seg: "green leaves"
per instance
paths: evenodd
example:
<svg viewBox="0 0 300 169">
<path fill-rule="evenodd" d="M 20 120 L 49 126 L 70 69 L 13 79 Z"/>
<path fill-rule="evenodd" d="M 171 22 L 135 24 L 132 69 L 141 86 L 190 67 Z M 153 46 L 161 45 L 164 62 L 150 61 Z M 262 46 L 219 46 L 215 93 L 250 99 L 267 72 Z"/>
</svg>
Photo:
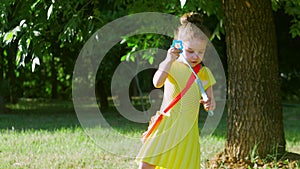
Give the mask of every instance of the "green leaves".
<svg viewBox="0 0 300 169">
<path fill-rule="evenodd" d="M 285 9 L 286 13 L 293 17 L 293 19 L 291 21 L 292 24 L 290 28 L 290 33 L 291 33 L 293 38 L 297 37 L 298 35 L 300 38 L 300 1 L 296 0 L 288 0 L 290 1 L 286 1 Z"/>
<path fill-rule="evenodd" d="M 56 80 L 59 79 L 60 83 L 66 86 L 62 88 L 69 88 L 65 77 L 71 76 L 74 63 L 79 52 L 85 42 L 97 29 L 101 28 L 104 24 L 126 15 L 139 12 L 151 11 L 160 12 L 180 16 L 184 13 L 194 11 L 204 14 L 204 24 L 208 26 L 212 33 L 212 39 L 220 40 L 224 34 L 222 0 L 185 0 L 154 1 L 134 0 L 136 1 L 121 0 L 100 0 L 102 1 L 92 0 L 60 1 L 56 0 L 2 0 L 0 4 L 0 45 L 5 53 L 4 57 L 5 69 L 8 69 L 7 58 L 12 57 L 14 61 L 12 65 L 20 68 L 15 71 L 29 79 L 30 73 L 34 71 L 36 76 L 47 79 L 52 76 L 51 69 L 57 70 L 59 75 Z M 160 48 L 165 50 L 170 46 L 172 37 L 165 37 L 161 35 L 151 34 L 145 34 L 129 37 L 124 37 L 124 40 L 111 51 L 110 59 L 103 61 L 105 65 L 113 65 L 120 61 L 144 61 L 151 64 L 155 61 L 155 57 L 149 52 L 143 55 L 135 55 L 140 50 Z M 274 10 L 284 9 L 288 15 L 292 16 L 290 31 L 292 37 L 300 36 L 299 13 L 300 6 L 298 0 L 272 0 Z M 101 73 L 101 78 L 108 77 L 113 70 L 113 66 L 107 66 Z M 51 94 L 51 82 L 45 82 L 46 90 Z M 42 83 L 37 80 L 37 84 Z"/>
<path fill-rule="evenodd" d="M 34 59 L 32 61 L 32 72 L 36 71 L 35 70 L 35 66 L 37 65 L 40 65 L 40 61 L 38 57 L 34 57 Z"/>
<path fill-rule="evenodd" d="M 165 48 L 172 42 L 168 42 L 168 38 L 162 35 L 154 34 L 144 34 L 142 35 L 138 35 L 130 37 L 124 37 L 124 38 L 121 42 L 121 44 L 126 44 L 127 53 L 121 57 L 121 61 L 131 61 L 133 62 L 137 60 L 145 60 L 149 62 L 151 64 L 153 64 L 155 51 L 154 49 L 159 48 Z M 153 49 L 149 51 L 151 53 L 147 52 L 141 55 L 135 55 L 134 53 L 138 51 L 144 50 L 147 49 Z"/>
<path fill-rule="evenodd" d="M 280 0 L 271 0 L 272 2 L 272 8 L 275 12 L 278 11 L 281 7 L 281 5 Z"/>
<path fill-rule="evenodd" d="M 290 32 L 292 36 L 292 38 L 296 38 L 298 35 L 300 38 L 300 1 L 298 0 L 272 0 L 272 6 L 274 11 L 277 11 L 281 8 L 283 8 L 286 14 L 287 14 L 292 17 L 291 21 L 290 21 L 292 25 L 290 27 Z"/>
<path fill-rule="evenodd" d="M 3 43 L 5 43 L 5 45 L 9 44 L 13 39 L 16 34 L 16 31 L 12 30 L 13 31 L 10 31 L 5 34 L 4 35 Z"/>
<path fill-rule="evenodd" d="M 126 6 L 129 13 L 144 12 L 150 10 L 149 6 L 151 6 L 151 11 L 155 11 L 168 13 L 178 15 L 179 18 L 183 13 L 194 11 L 204 14 L 205 19 L 207 19 L 205 24 L 211 25 L 209 27 L 213 32 L 211 39 L 212 41 L 214 38 L 221 39 L 221 34 L 224 34 L 222 2 L 219 0 L 172 0 L 167 2 L 163 1 L 159 2 L 149 1 L 144 1 L 138 0 L 133 3 L 128 3 Z M 150 34 L 145 35 L 141 35 L 132 37 L 127 37 L 121 42 L 126 45 L 127 53 L 121 57 L 121 61 L 136 61 L 138 56 L 132 54 L 140 50 L 152 48 L 163 48 L 167 49 L 171 43 L 167 37 L 163 37 L 158 35 Z M 149 55 L 144 55 L 139 58 L 147 61 L 152 64 L 155 58 Z"/>
<path fill-rule="evenodd" d="M 47 19 L 48 21 L 52 13 L 53 9 L 53 5 L 52 3 L 48 9 L 47 15 Z"/>
<path fill-rule="evenodd" d="M 19 25 L 17 26 L 11 30 L 5 33 L 4 34 L 3 41 L 4 45 L 8 45 L 9 44 L 15 40 L 18 34 L 18 32 L 22 31 L 21 30 L 21 28 Z"/>
<path fill-rule="evenodd" d="M 18 65 L 19 63 L 18 67 L 22 66 L 25 67 L 25 58 L 28 56 L 29 50 L 28 51 L 31 42 L 31 38 L 27 36 L 29 35 L 28 34 L 24 34 L 26 35 L 23 35 L 20 39 L 18 43 L 18 49 L 16 59 Z"/>
<path fill-rule="evenodd" d="M 181 6 L 181 8 L 183 8 L 186 2 L 186 0 L 180 0 Z"/>
<path fill-rule="evenodd" d="M 296 38 L 298 35 L 300 38 L 300 21 L 297 19 L 293 19 L 291 22 L 293 23 L 291 27 L 290 28 L 290 33 L 292 34 L 292 38 Z"/>
<path fill-rule="evenodd" d="M 221 34 L 225 34 L 225 31 L 223 25 L 223 20 L 220 20 L 215 29 L 210 39 L 212 41 L 215 37 L 219 40 L 221 40 Z"/>
</svg>

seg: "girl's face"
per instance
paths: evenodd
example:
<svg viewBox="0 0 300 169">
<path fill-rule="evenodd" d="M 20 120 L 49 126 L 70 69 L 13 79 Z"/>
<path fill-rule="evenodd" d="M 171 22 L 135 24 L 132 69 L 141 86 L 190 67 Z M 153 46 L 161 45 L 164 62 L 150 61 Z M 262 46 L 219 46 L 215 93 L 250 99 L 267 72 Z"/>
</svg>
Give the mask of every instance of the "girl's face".
<svg viewBox="0 0 300 169">
<path fill-rule="evenodd" d="M 201 40 L 194 38 L 190 40 L 185 40 L 181 41 L 183 42 L 184 49 L 183 47 L 183 53 L 190 65 L 193 67 L 202 62 L 204 55 L 207 44 L 207 40 Z"/>
</svg>

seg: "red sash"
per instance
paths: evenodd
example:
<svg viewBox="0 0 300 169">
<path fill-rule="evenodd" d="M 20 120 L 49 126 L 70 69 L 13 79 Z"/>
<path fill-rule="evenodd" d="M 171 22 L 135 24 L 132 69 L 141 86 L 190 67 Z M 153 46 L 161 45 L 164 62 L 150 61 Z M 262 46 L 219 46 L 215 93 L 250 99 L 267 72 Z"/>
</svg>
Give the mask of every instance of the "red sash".
<svg viewBox="0 0 300 169">
<path fill-rule="evenodd" d="M 150 135 L 159 125 L 161 122 L 163 118 L 170 109 L 182 98 L 191 86 L 195 80 L 196 78 L 192 73 L 188 80 L 186 85 L 185 87 L 172 101 L 163 111 L 163 113 L 158 113 L 160 114 L 155 116 L 154 115 L 154 119 L 151 118 L 151 120 L 149 124 L 148 129 L 147 131 L 143 133 L 142 138 L 143 141 L 145 141 Z M 200 71 L 201 67 L 200 63 L 193 68 L 196 74 Z"/>
</svg>

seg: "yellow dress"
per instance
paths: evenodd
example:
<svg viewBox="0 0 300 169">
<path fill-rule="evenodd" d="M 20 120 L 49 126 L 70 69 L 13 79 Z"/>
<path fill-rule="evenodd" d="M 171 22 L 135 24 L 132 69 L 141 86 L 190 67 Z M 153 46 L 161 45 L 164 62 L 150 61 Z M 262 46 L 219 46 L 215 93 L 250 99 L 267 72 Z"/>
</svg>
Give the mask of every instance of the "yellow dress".
<svg viewBox="0 0 300 169">
<path fill-rule="evenodd" d="M 200 169 L 200 145 L 198 125 L 198 115 L 200 103 L 199 104 L 200 96 L 200 91 L 196 82 L 196 80 L 187 92 L 175 106 L 170 111 L 170 116 L 165 116 L 159 126 L 156 128 L 143 145 L 136 158 L 137 162 L 143 161 L 156 166 L 156 169 Z M 176 61 L 171 66 L 168 77 L 164 84 L 164 95 L 161 110 L 163 110 L 176 96 L 185 86 L 191 74 L 191 71 L 188 66 L 180 62 Z M 205 90 L 216 82 L 210 70 L 205 66 L 200 69 L 198 73 Z"/>
</svg>

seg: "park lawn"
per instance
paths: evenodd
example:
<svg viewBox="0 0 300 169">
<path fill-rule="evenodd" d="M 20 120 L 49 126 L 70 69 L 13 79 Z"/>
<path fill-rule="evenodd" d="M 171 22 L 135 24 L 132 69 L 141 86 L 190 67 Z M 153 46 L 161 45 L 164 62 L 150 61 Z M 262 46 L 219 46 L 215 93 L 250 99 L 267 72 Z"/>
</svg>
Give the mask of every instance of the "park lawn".
<svg viewBox="0 0 300 169">
<path fill-rule="evenodd" d="M 299 124 L 300 118 L 300 105 L 291 105 L 287 106 L 284 106 L 283 113 L 283 119 L 285 132 L 285 136 L 287 144 L 286 149 L 287 147 L 287 151 L 294 152 L 300 154 L 300 122 Z"/>
<path fill-rule="evenodd" d="M 1 132 L 0 138 L 1 142 L 0 147 L 0 168 L 10 169 L 13 168 L 51 168 L 55 169 L 59 168 L 66 169 L 84 168 L 115 169 L 131 169 L 138 168 L 133 158 L 123 157 L 109 152 L 104 148 L 95 143 L 85 132 L 80 125 L 74 112 L 71 102 L 63 101 L 40 102 L 34 101 L 23 101 L 15 105 L 9 105 L 10 113 L 0 115 L 0 126 Z M 287 151 L 300 153 L 300 126 L 299 122 L 300 118 L 300 107 L 296 106 L 284 106 L 284 121 L 287 144 Z M 201 152 L 203 161 L 211 158 L 217 153 L 224 150 L 226 125 L 224 117 L 213 135 L 201 139 Z M 128 121 L 115 113 L 111 113 L 114 109 L 104 113 L 106 118 L 112 125 L 115 130 L 125 135 L 139 137 L 141 133 L 146 129 L 146 124 L 140 125 Z M 120 146 L 133 146 L 126 143 L 118 143 L 116 140 L 114 143 Z M 120 154 L 127 154 L 125 149 L 121 151 Z"/>
</svg>

